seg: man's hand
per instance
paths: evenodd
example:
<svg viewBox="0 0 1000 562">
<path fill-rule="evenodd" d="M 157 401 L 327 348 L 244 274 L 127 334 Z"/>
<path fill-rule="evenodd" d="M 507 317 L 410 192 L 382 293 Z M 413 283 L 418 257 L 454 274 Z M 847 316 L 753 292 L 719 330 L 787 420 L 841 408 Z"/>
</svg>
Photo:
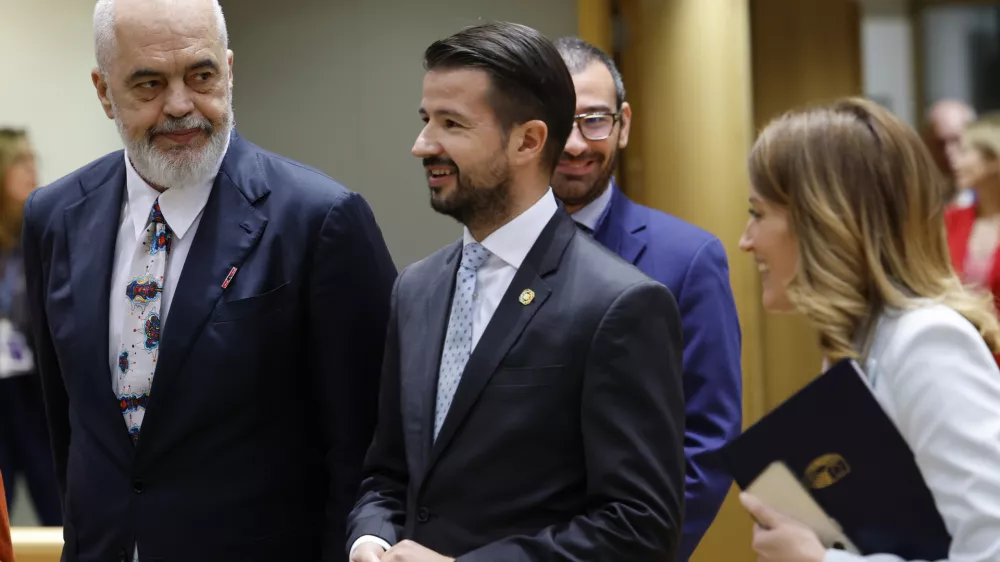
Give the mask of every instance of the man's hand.
<svg viewBox="0 0 1000 562">
<path fill-rule="evenodd" d="M 404 540 L 391 548 L 381 559 L 382 562 L 454 562 L 454 559 L 443 556 L 412 541 Z"/>
<path fill-rule="evenodd" d="M 386 551 L 382 546 L 373 542 L 363 542 L 356 547 L 350 558 L 350 562 L 377 562 L 383 559 Z"/>
</svg>

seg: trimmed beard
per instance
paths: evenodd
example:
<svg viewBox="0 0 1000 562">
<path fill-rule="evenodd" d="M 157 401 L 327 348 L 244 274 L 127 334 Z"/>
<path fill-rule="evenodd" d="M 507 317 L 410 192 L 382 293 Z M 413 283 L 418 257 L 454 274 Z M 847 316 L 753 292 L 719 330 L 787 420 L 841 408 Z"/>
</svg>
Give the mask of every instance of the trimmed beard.
<svg viewBox="0 0 1000 562">
<path fill-rule="evenodd" d="M 119 109 L 109 90 L 107 94 L 112 107 L 117 129 L 125 147 L 130 161 L 138 174 L 151 185 L 166 189 L 196 185 L 213 180 L 217 172 L 218 165 L 226 149 L 234 121 L 231 88 L 226 93 L 227 111 L 217 125 L 207 119 L 188 116 L 178 119 L 170 118 L 165 124 L 150 127 L 139 140 L 133 140 L 128 127 L 121 121 Z M 197 149 L 181 146 L 165 151 L 156 147 L 152 139 L 158 134 L 168 133 L 189 129 L 201 129 L 209 139 L 203 148 Z"/>
<path fill-rule="evenodd" d="M 453 161 L 441 157 L 424 159 L 424 165 L 439 164 L 455 166 L 457 179 L 455 190 L 446 198 L 438 198 L 432 190 L 431 197 L 431 208 L 437 212 L 451 217 L 471 229 L 477 229 L 484 226 L 506 221 L 509 214 L 509 202 L 511 182 L 511 173 L 509 163 L 501 151 L 488 161 L 487 169 L 481 171 L 480 177 L 473 177 L 473 174 L 463 174 L 461 169 Z"/>
</svg>

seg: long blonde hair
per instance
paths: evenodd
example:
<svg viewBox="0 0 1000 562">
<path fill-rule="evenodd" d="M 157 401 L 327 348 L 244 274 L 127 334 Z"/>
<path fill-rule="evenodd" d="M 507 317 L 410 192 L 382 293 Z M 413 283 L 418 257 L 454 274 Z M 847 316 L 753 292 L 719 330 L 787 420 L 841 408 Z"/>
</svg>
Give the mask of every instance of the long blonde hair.
<svg viewBox="0 0 1000 562">
<path fill-rule="evenodd" d="M 831 104 L 789 112 L 770 123 L 759 136 L 749 158 L 750 179 L 756 191 L 766 200 L 787 207 L 791 226 L 799 241 L 798 270 L 788 289 L 791 302 L 819 330 L 821 348 L 828 359 L 859 358 L 860 343 L 868 339 L 875 320 L 885 307 L 912 308 L 921 299 L 930 299 L 956 310 L 976 327 L 993 353 L 1000 351 L 1000 331 L 992 296 L 973 292 L 962 285 L 951 265 L 943 219 L 947 184 L 917 133 L 881 106 L 861 98 L 845 98 Z"/>
<path fill-rule="evenodd" d="M 990 159 L 995 159 L 1000 157 L 1000 112 L 992 112 L 982 116 L 978 119 L 968 125 L 963 133 L 963 142 L 977 149 L 986 157 Z"/>
</svg>

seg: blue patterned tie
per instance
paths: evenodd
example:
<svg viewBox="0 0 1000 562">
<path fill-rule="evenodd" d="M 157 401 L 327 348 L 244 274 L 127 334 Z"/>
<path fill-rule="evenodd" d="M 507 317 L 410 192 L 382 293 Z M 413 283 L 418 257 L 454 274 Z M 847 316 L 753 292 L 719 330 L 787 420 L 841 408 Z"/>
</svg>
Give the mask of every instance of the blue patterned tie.
<svg viewBox="0 0 1000 562">
<path fill-rule="evenodd" d="M 478 243 L 470 243 L 464 247 L 461 264 L 458 270 L 455 291 L 439 371 L 434 429 L 434 438 L 436 439 L 449 409 L 466 364 L 471 354 L 473 338 L 473 305 L 477 271 L 491 255 L 489 251 Z"/>
<path fill-rule="evenodd" d="M 160 315 L 166 263 L 171 243 L 171 233 L 156 200 L 152 208 L 144 235 L 139 241 L 134 254 L 128 283 L 122 290 L 121 297 L 127 300 L 120 342 L 117 375 L 115 379 L 115 391 L 130 436 L 134 443 L 138 438 L 148 399 L 158 356 L 161 327 Z"/>
</svg>

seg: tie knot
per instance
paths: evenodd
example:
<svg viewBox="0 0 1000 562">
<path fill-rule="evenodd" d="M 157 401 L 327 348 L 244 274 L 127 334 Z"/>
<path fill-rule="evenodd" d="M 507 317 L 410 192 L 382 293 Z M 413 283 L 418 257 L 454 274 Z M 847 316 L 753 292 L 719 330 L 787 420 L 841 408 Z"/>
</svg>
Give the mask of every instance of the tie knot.
<svg viewBox="0 0 1000 562">
<path fill-rule="evenodd" d="M 159 205 L 158 198 L 154 203 L 150 215 L 150 221 L 156 224 L 167 224 L 164 217 Z"/>
<path fill-rule="evenodd" d="M 480 244 L 476 243 L 470 243 L 464 247 L 462 259 L 461 263 L 462 267 L 476 272 L 486 261 L 490 257 L 490 252 Z"/>
</svg>

